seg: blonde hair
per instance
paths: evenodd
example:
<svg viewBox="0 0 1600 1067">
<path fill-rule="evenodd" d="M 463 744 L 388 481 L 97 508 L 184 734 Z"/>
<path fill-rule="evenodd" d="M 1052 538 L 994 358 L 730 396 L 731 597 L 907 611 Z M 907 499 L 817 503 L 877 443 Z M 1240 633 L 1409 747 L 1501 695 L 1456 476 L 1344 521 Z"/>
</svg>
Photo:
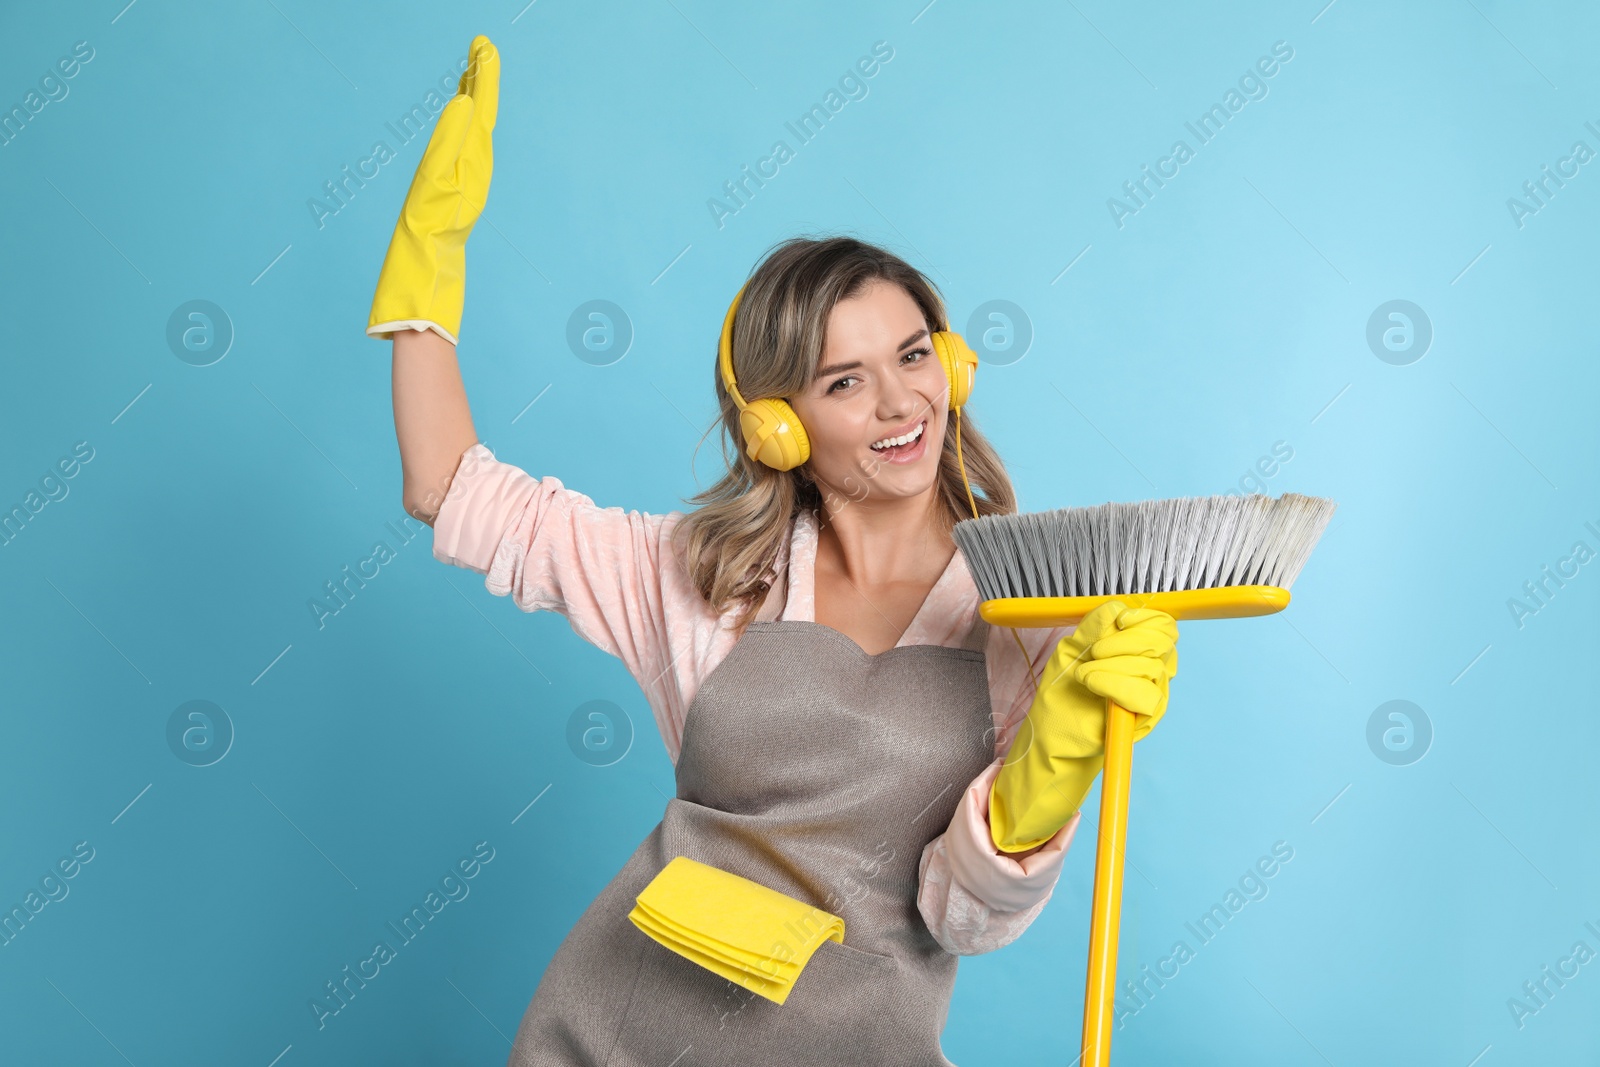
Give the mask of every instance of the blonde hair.
<svg viewBox="0 0 1600 1067">
<path fill-rule="evenodd" d="M 795 396 L 810 387 L 821 361 L 828 319 L 836 303 L 857 294 L 873 279 L 899 284 L 918 305 L 931 332 L 946 323 L 943 299 L 929 278 L 893 253 L 849 236 L 819 238 L 793 237 L 770 248 L 751 275 L 733 323 L 732 344 L 735 379 L 744 400 Z M 672 542 L 694 587 L 719 615 L 741 604 L 735 624 L 741 631 L 758 610 L 774 576 L 777 561 L 801 509 L 822 510 L 822 494 L 806 472 L 809 462 L 788 472 L 772 469 L 745 454 L 738 409 L 723 383 L 713 351 L 710 366 L 721 415 L 706 434 L 720 427 L 722 452 L 729 469 L 718 481 L 686 502 L 701 506 L 678 521 Z M 1001 459 L 962 406 L 960 453 L 979 515 L 1015 513 L 1015 491 Z M 959 519 L 973 517 L 958 461 L 953 418 L 947 421 L 937 472 L 935 515 L 941 535 L 946 537 Z"/>
</svg>

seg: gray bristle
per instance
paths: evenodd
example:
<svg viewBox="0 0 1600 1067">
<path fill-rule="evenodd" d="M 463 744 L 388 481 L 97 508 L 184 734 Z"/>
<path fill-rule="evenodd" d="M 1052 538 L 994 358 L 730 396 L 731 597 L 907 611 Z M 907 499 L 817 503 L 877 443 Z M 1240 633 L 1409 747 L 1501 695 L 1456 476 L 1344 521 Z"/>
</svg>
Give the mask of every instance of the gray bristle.
<svg viewBox="0 0 1600 1067">
<path fill-rule="evenodd" d="M 982 598 L 1112 595 L 1249 585 L 1292 586 L 1338 506 L 1330 499 L 1287 493 L 1275 499 L 1262 494 L 1179 498 L 1070 508 L 961 520 L 952 531 Z"/>
</svg>

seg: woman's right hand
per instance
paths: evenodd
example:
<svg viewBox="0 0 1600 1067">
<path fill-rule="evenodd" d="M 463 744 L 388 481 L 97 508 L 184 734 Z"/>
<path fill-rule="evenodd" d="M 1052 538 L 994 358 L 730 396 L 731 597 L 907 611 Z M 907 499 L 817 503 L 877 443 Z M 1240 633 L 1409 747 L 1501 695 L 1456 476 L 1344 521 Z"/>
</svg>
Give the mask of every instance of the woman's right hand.
<svg viewBox="0 0 1600 1067">
<path fill-rule="evenodd" d="M 369 316 L 368 336 L 389 340 L 397 330 L 431 328 L 454 345 L 458 339 L 464 303 L 465 243 L 487 199 L 493 162 L 492 135 L 498 109 L 499 59 L 497 50 L 485 35 L 472 40 L 468 67 L 459 80 L 458 91 L 441 112 L 410 187 L 384 261 Z"/>
</svg>

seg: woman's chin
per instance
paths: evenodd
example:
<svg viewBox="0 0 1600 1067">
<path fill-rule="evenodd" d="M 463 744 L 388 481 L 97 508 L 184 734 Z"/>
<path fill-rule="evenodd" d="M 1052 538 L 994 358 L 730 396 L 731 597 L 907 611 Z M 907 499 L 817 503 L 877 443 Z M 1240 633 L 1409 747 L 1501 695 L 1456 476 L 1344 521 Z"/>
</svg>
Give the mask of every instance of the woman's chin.
<svg viewBox="0 0 1600 1067">
<path fill-rule="evenodd" d="M 823 499 L 833 505 L 835 511 L 852 504 L 873 507 L 924 496 L 937 486 L 937 468 L 928 463 L 925 469 L 882 466 L 875 471 L 864 470 L 858 474 L 841 479 L 839 490 L 827 485 L 821 485 Z"/>
</svg>

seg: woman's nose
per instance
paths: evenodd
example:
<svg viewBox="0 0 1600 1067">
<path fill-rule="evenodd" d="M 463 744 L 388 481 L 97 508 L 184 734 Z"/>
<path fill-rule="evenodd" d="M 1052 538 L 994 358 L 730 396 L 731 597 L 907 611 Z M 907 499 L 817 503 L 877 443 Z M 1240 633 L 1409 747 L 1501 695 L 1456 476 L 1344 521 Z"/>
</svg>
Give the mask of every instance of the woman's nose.
<svg viewBox="0 0 1600 1067">
<path fill-rule="evenodd" d="M 884 383 L 880 396 L 881 405 L 889 419 L 903 419 L 928 403 L 927 399 L 914 389 L 910 383 L 901 375 L 891 374 L 884 379 Z"/>
</svg>

